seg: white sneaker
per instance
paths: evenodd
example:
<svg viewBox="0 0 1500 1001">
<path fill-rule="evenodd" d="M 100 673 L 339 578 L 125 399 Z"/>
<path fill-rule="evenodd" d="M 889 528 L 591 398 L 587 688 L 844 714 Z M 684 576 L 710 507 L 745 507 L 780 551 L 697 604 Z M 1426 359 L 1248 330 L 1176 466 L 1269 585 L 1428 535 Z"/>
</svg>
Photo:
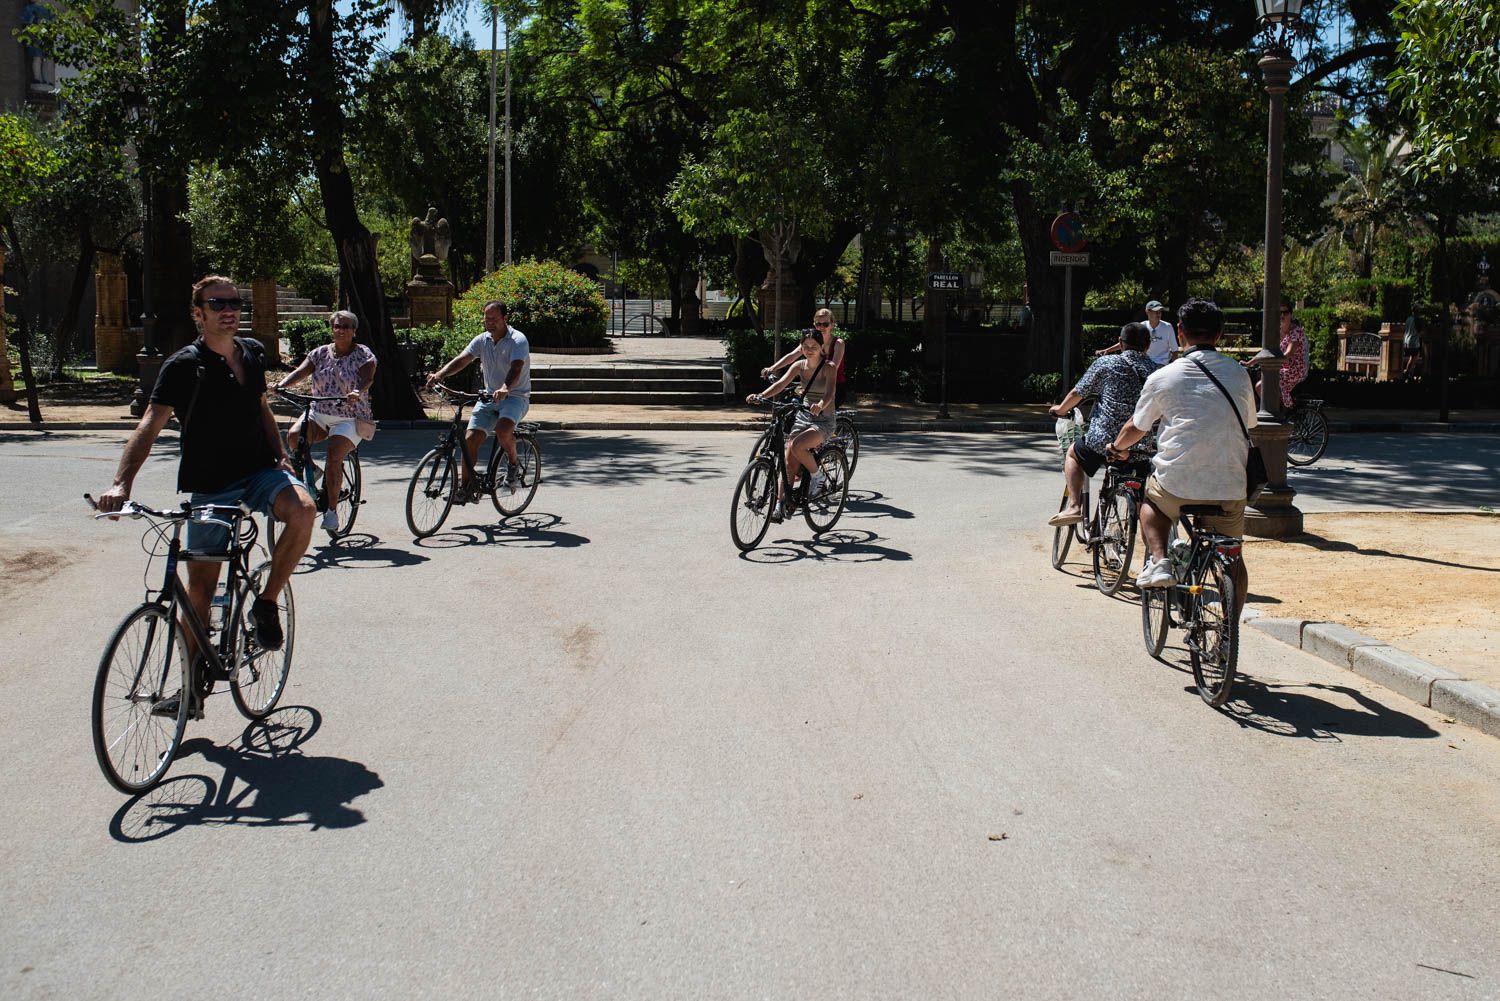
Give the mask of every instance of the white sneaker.
<svg viewBox="0 0 1500 1001">
<path fill-rule="evenodd" d="M 1136 581 L 1137 586 L 1142 589 L 1153 589 L 1166 588 L 1175 585 L 1176 580 L 1169 561 L 1165 559 L 1149 560 L 1137 576 Z"/>
<path fill-rule="evenodd" d="M 324 531 L 331 535 L 337 533 L 339 526 L 338 512 L 334 509 L 329 509 L 324 512 L 322 516 L 321 525 Z"/>
</svg>

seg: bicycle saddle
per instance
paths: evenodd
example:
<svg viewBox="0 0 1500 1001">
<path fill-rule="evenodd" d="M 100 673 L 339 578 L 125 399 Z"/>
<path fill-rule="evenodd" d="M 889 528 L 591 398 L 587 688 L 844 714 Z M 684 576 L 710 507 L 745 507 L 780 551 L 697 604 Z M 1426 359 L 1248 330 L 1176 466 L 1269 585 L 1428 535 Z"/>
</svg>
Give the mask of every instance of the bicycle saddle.
<svg viewBox="0 0 1500 1001">
<path fill-rule="evenodd" d="M 1180 514 L 1187 516 L 1225 516 L 1226 512 L 1217 504 L 1205 504 L 1203 505 L 1185 505 L 1180 508 Z"/>
</svg>

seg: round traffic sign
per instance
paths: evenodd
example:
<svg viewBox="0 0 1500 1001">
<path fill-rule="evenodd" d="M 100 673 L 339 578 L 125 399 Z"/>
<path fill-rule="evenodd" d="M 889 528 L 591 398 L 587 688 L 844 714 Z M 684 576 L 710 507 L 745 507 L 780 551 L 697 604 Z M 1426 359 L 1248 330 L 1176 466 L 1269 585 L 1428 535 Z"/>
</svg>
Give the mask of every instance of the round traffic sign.
<svg viewBox="0 0 1500 1001">
<path fill-rule="evenodd" d="M 1056 250 L 1067 253 L 1076 253 L 1082 251 L 1087 245 L 1083 221 L 1079 213 L 1068 211 L 1059 214 L 1053 222 L 1050 229 L 1051 242 Z"/>
</svg>

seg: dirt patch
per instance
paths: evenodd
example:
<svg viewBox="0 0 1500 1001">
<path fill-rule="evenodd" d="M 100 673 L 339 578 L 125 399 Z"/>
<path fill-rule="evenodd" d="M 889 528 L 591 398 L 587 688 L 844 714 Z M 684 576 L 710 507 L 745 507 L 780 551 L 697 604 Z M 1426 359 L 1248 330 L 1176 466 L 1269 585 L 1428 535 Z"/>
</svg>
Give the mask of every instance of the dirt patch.
<svg viewBox="0 0 1500 1001">
<path fill-rule="evenodd" d="M 1306 514 L 1304 535 L 1288 541 L 1247 540 L 1246 558 L 1251 577 L 1250 605 L 1268 616 L 1339 622 L 1478 681 L 1500 687 L 1500 518 L 1492 515 L 1428 515 L 1393 512 Z"/>
<path fill-rule="evenodd" d="M 7 599 L 55 575 L 74 561 L 74 555 L 60 548 L 46 549 L 18 549 L 0 557 L 0 599 Z"/>
</svg>

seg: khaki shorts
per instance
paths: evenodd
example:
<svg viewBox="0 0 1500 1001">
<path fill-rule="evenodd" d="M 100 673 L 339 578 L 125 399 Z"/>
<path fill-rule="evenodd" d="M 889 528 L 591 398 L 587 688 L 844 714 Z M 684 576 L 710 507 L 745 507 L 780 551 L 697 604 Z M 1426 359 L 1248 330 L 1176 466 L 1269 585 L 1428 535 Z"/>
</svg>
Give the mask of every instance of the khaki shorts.
<svg viewBox="0 0 1500 1001">
<path fill-rule="evenodd" d="M 1145 487 L 1145 498 L 1156 508 L 1175 522 L 1179 519 L 1181 507 L 1195 505 L 1217 505 L 1227 513 L 1222 516 L 1211 516 L 1200 519 L 1203 526 L 1210 531 L 1235 538 L 1244 538 L 1244 520 L 1245 500 L 1196 500 L 1180 498 L 1164 490 L 1154 474 L 1147 481 Z"/>
</svg>

